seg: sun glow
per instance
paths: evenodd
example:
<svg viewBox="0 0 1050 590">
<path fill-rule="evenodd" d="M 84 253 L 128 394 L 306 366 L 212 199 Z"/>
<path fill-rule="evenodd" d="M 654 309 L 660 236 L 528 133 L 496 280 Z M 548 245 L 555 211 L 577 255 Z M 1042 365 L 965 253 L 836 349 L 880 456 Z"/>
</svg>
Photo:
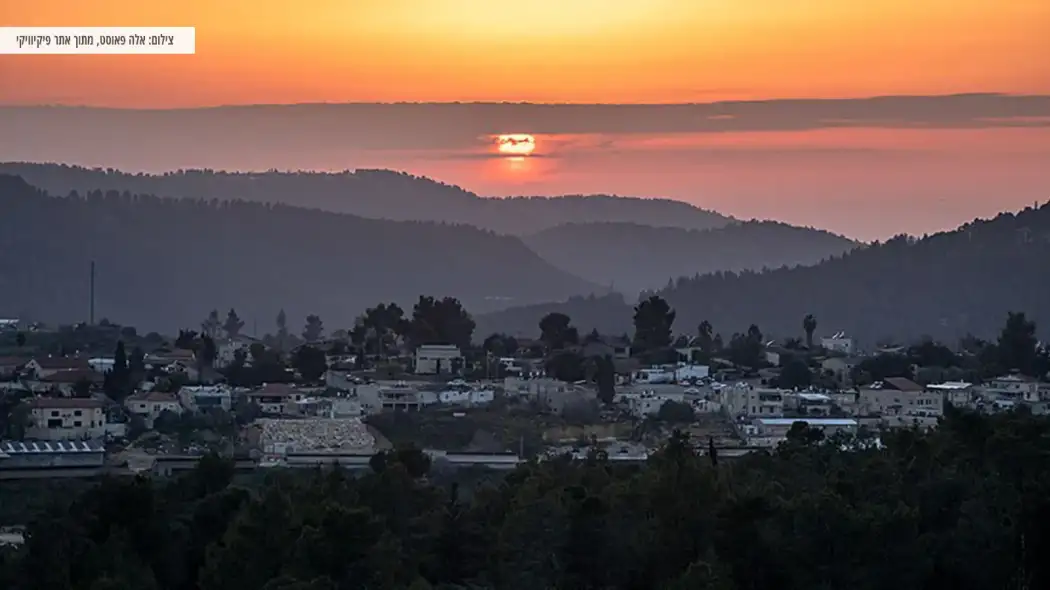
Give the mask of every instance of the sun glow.
<svg viewBox="0 0 1050 590">
<path fill-rule="evenodd" d="M 531 155 L 534 151 L 536 147 L 536 142 L 534 136 L 527 134 L 504 134 L 496 137 L 496 141 L 497 151 L 501 154 L 509 156 L 523 157 Z"/>
</svg>

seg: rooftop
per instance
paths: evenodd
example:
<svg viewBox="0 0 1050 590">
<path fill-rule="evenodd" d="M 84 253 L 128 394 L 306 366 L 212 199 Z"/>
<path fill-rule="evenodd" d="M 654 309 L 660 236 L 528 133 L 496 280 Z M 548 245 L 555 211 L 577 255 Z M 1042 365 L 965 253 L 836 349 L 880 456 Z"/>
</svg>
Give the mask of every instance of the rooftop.
<svg viewBox="0 0 1050 590">
<path fill-rule="evenodd" d="M 957 390 L 963 390 L 972 387 L 972 384 L 967 382 L 958 382 L 950 381 L 939 384 L 931 384 L 926 387 L 929 389 L 946 391 Z"/>
<path fill-rule="evenodd" d="M 797 422 L 802 422 L 812 426 L 856 426 L 858 421 L 851 419 L 827 418 L 770 418 L 766 419 L 758 419 L 759 423 L 769 426 L 790 426 Z"/>
<path fill-rule="evenodd" d="M 91 369 L 87 359 L 75 357 L 43 357 L 34 359 L 37 364 L 43 369 L 53 370 L 56 369 Z"/>
<path fill-rule="evenodd" d="M 98 441 L 4 441 L 0 443 L 0 453 L 12 456 L 28 454 L 55 453 L 95 453 L 104 452 L 104 444 Z"/>
<path fill-rule="evenodd" d="M 90 398 L 68 398 L 46 397 L 37 397 L 27 402 L 30 408 L 49 409 L 89 409 L 102 408 L 104 404 L 98 400 Z"/>
<path fill-rule="evenodd" d="M 178 402 L 178 398 L 173 394 L 149 391 L 151 392 L 142 392 L 130 395 L 127 399 L 128 401 L 145 402 Z"/>
</svg>

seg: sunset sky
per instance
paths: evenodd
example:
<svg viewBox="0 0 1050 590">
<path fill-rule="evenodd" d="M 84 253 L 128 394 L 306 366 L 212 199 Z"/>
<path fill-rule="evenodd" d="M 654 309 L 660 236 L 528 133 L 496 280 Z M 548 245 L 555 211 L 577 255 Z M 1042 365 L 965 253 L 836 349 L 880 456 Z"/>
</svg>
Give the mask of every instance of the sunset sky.
<svg viewBox="0 0 1050 590">
<path fill-rule="evenodd" d="M 1043 0 L 433 0 L 36 0 L 29 2 L 0 1 L 0 26 L 196 26 L 196 56 L 0 56 L 0 105 L 61 104 L 155 109 L 248 104 L 490 101 L 565 103 L 669 103 L 976 93 L 1050 95 L 1050 2 Z M 316 166 L 275 150 L 262 159 L 279 167 L 395 167 L 457 183 L 486 195 L 598 192 L 678 198 L 744 216 L 774 217 L 824 226 L 864 238 L 943 228 L 976 215 L 1050 198 L 1050 173 L 1037 163 L 1050 155 L 1050 112 L 1035 110 L 1021 122 L 1002 112 L 980 124 L 939 125 L 937 130 L 885 121 L 845 128 L 763 128 L 619 133 L 612 128 L 579 135 L 566 128 L 529 128 L 534 119 L 511 119 L 497 133 L 535 133 L 538 157 L 525 163 L 437 157 L 434 145 L 453 150 L 470 148 L 443 136 L 409 138 L 382 151 L 361 148 L 336 161 L 319 153 Z M 918 214 L 898 224 L 855 212 L 874 195 L 918 207 Z M 4 141 L 0 158 L 60 157 L 94 165 L 123 165 L 88 151 L 31 151 Z M 165 169 L 187 164 L 187 157 L 158 154 L 156 160 L 133 163 L 140 168 Z M 237 165 L 218 156 L 202 165 Z M 496 150 L 487 135 L 476 148 Z"/>
</svg>

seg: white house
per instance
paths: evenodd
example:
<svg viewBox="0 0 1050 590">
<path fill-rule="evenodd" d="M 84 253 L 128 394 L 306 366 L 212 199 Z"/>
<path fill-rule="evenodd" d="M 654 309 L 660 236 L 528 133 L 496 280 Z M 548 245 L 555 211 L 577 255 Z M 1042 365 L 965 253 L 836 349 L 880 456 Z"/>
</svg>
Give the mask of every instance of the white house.
<svg viewBox="0 0 1050 590">
<path fill-rule="evenodd" d="M 23 373 L 35 375 L 37 379 L 42 379 L 63 371 L 80 370 L 91 370 L 91 367 L 87 359 L 70 357 L 43 357 L 29 360 L 22 368 Z"/>
<path fill-rule="evenodd" d="M 734 385 L 715 388 L 719 403 L 726 409 L 730 416 L 763 417 L 772 418 L 782 416 L 784 411 L 784 391 L 778 389 L 762 388 L 756 388 L 744 383 Z"/>
<path fill-rule="evenodd" d="M 995 378 L 984 385 L 983 390 L 990 398 L 1033 403 L 1040 401 L 1040 384 L 1038 380 L 1027 376 L 1016 374 L 1011 374 Z"/>
<path fill-rule="evenodd" d="M 238 352 L 242 350 L 245 355 L 250 357 L 249 352 L 250 345 L 258 341 L 256 339 L 245 336 L 237 336 L 236 338 L 232 338 L 216 341 L 216 357 L 214 365 L 217 368 L 223 368 L 232 364 Z"/>
<path fill-rule="evenodd" d="M 839 352 L 848 355 L 854 354 L 854 342 L 852 338 L 846 336 L 845 332 L 836 332 L 832 337 L 821 337 L 821 346 L 827 350 Z"/>
<path fill-rule="evenodd" d="M 124 404 L 128 412 L 142 417 L 150 424 L 165 411 L 181 414 L 184 408 L 176 395 L 157 392 L 145 392 L 129 395 Z"/>
<path fill-rule="evenodd" d="M 204 411 L 213 408 L 229 411 L 232 406 L 232 397 L 230 389 L 223 385 L 198 385 L 196 386 L 184 386 L 179 390 L 178 397 L 183 407 L 192 412 Z"/>
<path fill-rule="evenodd" d="M 756 446 L 773 447 L 786 440 L 786 435 L 797 421 L 804 423 L 810 428 L 818 429 L 824 432 L 826 437 L 838 432 L 856 433 L 859 423 L 853 419 L 821 418 L 758 418 L 745 428 L 745 434 L 749 446 Z"/>
<path fill-rule="evenodd" d="M 931 391 L 905 378 L 889 378 L 860 390 L 860 404 L 867 409 L 867 413 L 884 417 L 895 416 L 904 416 L 934 418 L 942 415 L 944 398 L 940 391 Z"/>
<path fill-rule="evenodd" d="M 945 401 L 955 406 L 964 407 L 972 406 L 976 400 L 977 393 L 971 383 L 963 382 L 946 382 L 938 384 L 930 384 L 926 386 L 926 390 L 939 393 L 943 396 Z"/>
<path fill-rule="evenodd" d="M 28 402 L 31 419 L 31 424 L 26 433 L 28 438 L 46 440 L 99 439 L 105 437 L 107 421 L 102 402 L 98 400 L 85 398 L 61 398 L 39 397 Z"/>
<path fill-rule="evenodd" d="M 445 345 L 422 345 L 417 349 L 415 357 L 415 373 L 428 375 L 452 373 L 457 363 L 462 363 L 462 356 L 459 348 L 454 345 L 449 344 Z"/>
<path fill-rule="evenodd" d="M 248 393 L 247 397 L 259 406 L 262 413 L 274 415 L 290 415 L 298 413 L 298 403 L 307 398 L 306 393 L 288 384 L 272 383 L 265 384 L 259 389 Z"/>
<path fill-rule="evenodd" d="M 674 376 L 675 380 L 679 382 L 683 382 L 706 379 L 710 376 L 710 370 L 709 366 L 692 364 L 681 364 L 675 369 Z"/>
<path fill-rule="evenodd" d="M 483 389 L 465 388 L 462 387 L 458 388 L 451 388 L 441 391 L 438 395 L 438 399 L 442 404 L 457 405 L 466 405 L 470 406 L 483 405 L 490 403 L 494 400 L 494 392 L 490 389 Z"/>
</svg>

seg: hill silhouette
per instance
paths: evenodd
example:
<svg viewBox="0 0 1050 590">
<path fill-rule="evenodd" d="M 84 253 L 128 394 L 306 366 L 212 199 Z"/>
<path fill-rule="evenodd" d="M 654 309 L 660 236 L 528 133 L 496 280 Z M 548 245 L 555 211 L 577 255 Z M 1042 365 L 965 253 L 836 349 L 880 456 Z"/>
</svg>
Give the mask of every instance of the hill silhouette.
<svg viewBox="0 0 1050 590">
<path fill-rule="evenodd" d="M 680 278 L 674 284 L 657 292 L 676 310 L 675 332 L 693 334 L 701 320 L 711 321 L 716 331 L 727 335 L 744 331 L 754 322 L 767 335 L 780 337 L 801 336 L 803 316 L 814 313 L 818 321 L 818 335 L 843 331 L 868 344 L 885 337 L 910 338 L 929 336 L 949 342 L 968 333 L 984 337 L 996 336 L 1008 311 L 1024 311 L 1046 331 L 1050 320 L 1050 204 L 1012 214 L 1005 213 L 989 220 L 977 220 L 954 230 L 917 239 L 903 236 L 852 251 L 810 267 L 783 268 L 764 272 L 719 272 L 692 278 Z M 516 334 L 535 334 L 540 317 L 555 310 L 569 315 L 581 333 L 596 328 L 602 332 L 617 333 L 631 330 L 632 307 L 625 303 L 617 305 L 614 296 L 592 300 L 577 297 L 560 304 L 543 304 L 506 310 L 478 318 L 478 333 L 500 331 Z"/>
<path fill-rule="evenodd" d="M 307 314 L 319 314 L 329 329 L 350 327 L 357 314 L 382 300 L 410 304 L 422 294 L 458 297 L 472 313 L 498 309 L 514 303 L 558 299 L 599 289 L 548 264 L 516 238 L 462 225 L 378 220 L 283 205 L 164 198 L 94 190 L 82 196 L 52 197 L 15 176 L 0 176 L 0 312 L 51 323 L 81 321 L 88 317 L 89 261 L 97 261 L 96 318 L 105 317 L 143 329 L 164 330 L 197 326 L 209 310 L 235 307 L 251 328 L 253 320 L 269 331 L 279 310 L 285 309 L 293 327 Z"/>
<path fill-rule="evenodd" d="M 688 230 L 671 227 L 655 227 L 632 223 L 611 222 L 601 223 L 569 223 L 523 237 L 525 243 L 544 258 L 566 271 L 597 284 L 609 285 L 622 292 L 636 294 L 642 290 L 660 288 L 673 278 L 720 271 L 738 271 L 814 264 L 833 255 L 839 255 L 857 246 L 855 242 L 829 232 L 768 221 L 750 221 L 708 230 Z"/>
<path fill-rule="evenodd" d="M 68 165 L 0 162 L 0 174 L 16 175 L 52 194 L 64 195 L 74 190 L 128 191 L 132 193 L 184 198 L 238 200 L 312 208 L 370 218 L 400 221 L 429 221 L 467 224 L 505 234 L 529 234 L 568 222 L 628 221 L 646 225 L 702 229 L 719 227 L 730 222 L 731 218 L 683 202 L 666 199 L 632 198 L 603 195 L 543 197 L 483 198 L 459 187 L 404 173 L 387 170 L 362 170 L 333 173 L 311 172 L 223 172 L 208 170 L 186 170 L 156 175 L 128 173 L 110 169 L 92 169 Z"/>
</svg>

